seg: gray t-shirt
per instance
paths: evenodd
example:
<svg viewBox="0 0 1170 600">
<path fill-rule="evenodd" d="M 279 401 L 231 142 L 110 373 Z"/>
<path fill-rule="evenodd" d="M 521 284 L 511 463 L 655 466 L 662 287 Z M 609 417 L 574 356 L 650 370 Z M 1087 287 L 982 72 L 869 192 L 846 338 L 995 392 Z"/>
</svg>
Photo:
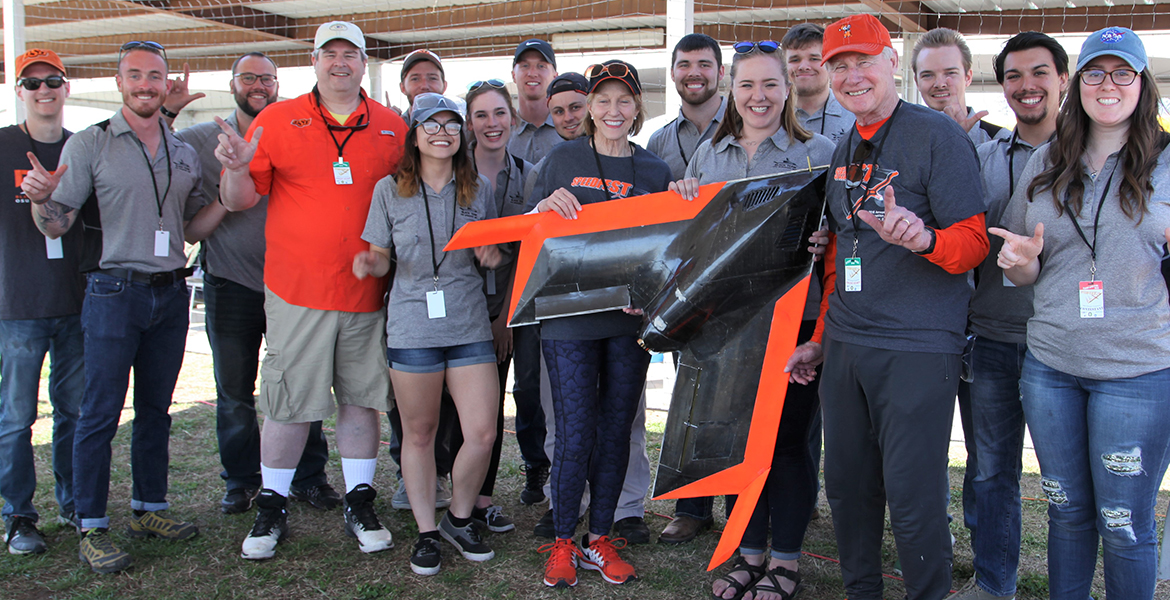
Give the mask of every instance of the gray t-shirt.
<svg viewBox="0 0 1170 600">
<path fill-rule="evenodd" d="M 854 125 L 855 119 L 854 115 L 842 107 L 835 97 L 834 93 L 830 89 L 826 104 L 811 115 L 799 107 L 795 109 L 796 114 L 801 125 L 811 132 L 819 134 L 829 138 L 835 145 L 846 136 Z"/>
<path fill-rule="evenodd" d="M 519 215 L 526 213 L 525 181 L 533 170 L 533 166 L 528 162 L 509 155 L 504 169 L 497 174 L 493 201 L 496 216 L 503 217 Z M 487 299 L 489 316 L 493 319 L 508 308 L 504 305 L 513 277 L 518 243 L 507 244 L 503 251 L 503 262 L 493 270 L 478 266 L 479 270 L 484 279 L 484 293 Z"/>
<path fill-rule="evenodd" d="M 1040 275 L 1034 285 L 1034 314 L 1027 326 L 1027 345 L 1037 360 L 1050 367 L 1073 376 L 1103 380 L 1135 377 L 1170 367 L 1170 310 L 1166 284 L 1160 272 L 1166 228 L 1170 226 L 1170 150 L 1161 152 L 1150 182 L 1154 189 L 1140 223 L 1124 215 L 1120 207 L 1118 190 L 1123 176 L 1116 152 L 1108 158 L 1095 180 L 1085 171 L 1082 177 L 1085 187 L 1083 206 L 1076 220 L 1090 243 L 1096 240 L 1096 279 L 1103 283 L 1104 318 L 1081 318 L 1079 283 L 1090 281 L 1091 254 L 1089 246 L 1078 233 L 1068 212 L 1057 216 L 1052 189 L 1038 193 L 1028 202 L 1027 188 L 1036 175 L 1047 168 L 1048 144 L 1037 149 L 1022 175 L 1004 217 L 1005 228 L 1020 235 L 1032 235 L 1037 222 L 1045 225 Z M 1106 192 L 1098 227 L 1094 227 L 1102 192 Z M 1060 189 L 1058 198 L 1065 199 Z"/>
<path fill-rule="evenodd" d="M 191 146 L 179 140 L 158 120 L 165 137 L 149 160 L 145 149 L 119 109 L 111 118 L 107 128 L 92 126 L 72 136 L 65 145 L 60 162 L 69 166 L 52 196 L 53 200 L 79 210 L 92 193 L 96 193 L 100 210 L 103 244 L 100 265 L 102 269 L 121 268 L 146 273 L 173 271 L 185 266 L 183 222 L 191 219 L 208 202 L 202 191 L 201 163 L 198 154 Z M 168 254 L 164 257 L 154 256 L 156 234 L 160 229 L 160 218 L 163 230 L 169 234 Z"/>
<path fill-rule="evenodd" d="M 855 131 L 836 147 L 826 188 L 830 230 L 836 234 L 836 284 L 826 316 L 826 335 L 834 340 L 867 347 L 898 351 L 960 354 L 965 346 L 966 314 L 971 291 L 965 274 L 953 275 L 921 256 L 882 240 L 877 232 L 852 214 L 855 208 L 884 214 L 884 188 L 894 186 L 897 204 L 910 210 L 928 226 L 940 230 L 985 211 L 977 157 L 966 133 L 949 116 L 922 106 L 901 102 L 893 115 L 870 140 L 876 147 L 865 164 L 870 192 L 863 194 L 864 186 L 846 189 L 848 166 L 862 137 Z M 855 238 L 862 265 L 861 291 L 846 291 L 845 260 L 852 257 Z"/>
<path fill-rule="evenodd" d="M 522 119 L 518 119 L 518 126 L 514 128 L 508 146 L 509 153 L 533 164 L 539 163 L 549 152 L 556 145 L 565 140 L 557 133 L 550 114 L 542 124 L 536 125 L 527 122 Z"/>
<path fill-rule="evenodd" d="M 977 269 L 977 283 L 969 310 L 970 330 L 977 335 L 1001 342 L 1021 344 L 1026 343 L 1027 320 L 1033 315 L 1032 286 L 1016 287 L 1008 281 L 997 264 L 997 257 L 1003 243 L 1002 238 L 989 234 L 990 250 L 988 255 Z M 998 138 L 977 147 L 981 168 L 981 177 L 987 209 L 986 223 L 988 227 L 1003 227 L 1003 215 L 1013 191 L 1018 187 L 1024 169 L 1036 149 L 1024 140 L 1014 136 L 1006 139 Z"/>
<path fill-rule="evenodd" d="M 693 161 L 698 146 L 712 137 L 722 121 L 726 110 L 727 98 L 721 97 L 720 106 L 715 116 L 704 131 L 699 131 L 698 126 L 687 119 L 680 108 L 678 117 L 652 134 L 645 148 L 663 160 L 671 167 L 672 179 L 677 180 L 683 178 L 689 162 Z"/>
<path fill-rule="evenodd" d="M 265 243 L 265 224 L 268 196 L 263 196 L 257 205 L 245 211 L 228 213 L 220 224 L 204 241 L 206 270 L 214 276 L 230 280 L 258 292 L 263 292 L 263 274 Z M 203 193 L 210 203 L 219 197 L 219 185 L 222 166 L 214 154 L 221 128 L 213 121 L 195 125 L 176 133 L 175 137 L 191 145 L 199 154 L 202 166 Z M 224 120 L 241 134 L 236 114 L 233 110 Z"/>
<path fill-rule="evenodd" d="M 388 347 L 401 349 L 445 347 L 492 340 L 483 288 L 484 282 L 477 270 L 473 251 L 469 249 L 443 252 L 454 231 L 471 222 L 496 217 L 490 183 L 480 175 L 476 196 L 471 205 L 466 207 L 456 205 L 454 178 L 436 192 L 423 182 L 415 195 L 404 198 L 398 196 L 397 183 L 388 175 L 376 184 L 369 215 L 361 239 L 380 247 L 393 249 L 397 257 L 397 264 L 389 296 L 387 327 Z M 439 263 L 437 289 L 442 291 L 446 317 L 435 319 L 428 318 L 427 293 L 436 290 L 432 258 Z"/>
</svg>

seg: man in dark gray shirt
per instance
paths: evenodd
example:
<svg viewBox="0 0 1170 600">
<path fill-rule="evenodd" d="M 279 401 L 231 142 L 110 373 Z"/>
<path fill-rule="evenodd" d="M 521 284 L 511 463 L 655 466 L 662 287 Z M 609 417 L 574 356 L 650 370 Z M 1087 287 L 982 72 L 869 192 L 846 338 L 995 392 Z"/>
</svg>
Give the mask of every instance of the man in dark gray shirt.
<svg viewBox="0 0 1170 600">
<path fill-rule="evenodd" d="M 967 438 L 968 457 L 966 467 L 970 490 L 964 488 L 964 505 L 971 501 L 975 517 L 971 533 L 975 575 L 953 598 L 960 600 L 987 600 L 1015 597 L 1020 546 L 1021 524 L 1020 486 L 1021 456 L 1025 422 L 1019 383 L 1026 347 L 1026 326 L 1033 313 L 1033 286 L 1014 287 L 995 262 L 1004 240 L 990 235 L 991 251 L 976 271 L 976 289 L 969 308 L 970 370 L 968 381 L 960 382 L 959 395 L 968 399 L 971 413 L 971 435 Z M 1008 104 L 1018 121 L 1012 136 L 988 141 L 977 148 L 987 209 L 987 227 L 1002 227 L 1005 210 L 1035 149 L 1054 136 L 1060 103 L 1069 81 L 1068 57 L 1061 44 L 1043 33 L 1029 31 L 1013 36 L 995 59 L 995 73 Z"/>
<path fill-rule="evenodd" d="M 553 146 L 562 140 L 550 118 L 546 95 L 547 87 L 557 75 L 555 52 L 547 41 L 536 39 L 529 39 L 519 44 L 515 50 L 512 77 L 517 87 L 519 121 L 513 132 L 508 147 L 510 153 L 533 164 L 539 163 Z"/>
<path fill-rule="evenodd" d="M 260 437 L 254 398 L 260 347 L 265 330 L 264 295 L 263 291 L 264 233 L 267 198 L 256 206 L 243 212 L 229 213 L 217 202 L 213 208 L 226 214 L 220 224 L 203 243 L 204 288 L 207 332 L 212 352 L 217 391 L 217 414 L 216 431 L 226 490 L 219 507 L 226 515 L 247 511 L 261 486 L 260 461 Z M 229 88 L 238 107 L 224 120 L 243 136 L 260 110 L 279 100 L 276 63 L 259 51 L 240 56 L 233 65 Z M 328 447 L 319 421 L 313 424 L 289 494 L 318 508 L 330 509 L 340 505 L 341 497 L 328 483 L 324 468 L 328 458 Z M 221 166 L 214 154 L 221 128 L 213 121 L 195 125 L 175 134 L 177 138 L 192 145 L 199 153 L 203 172 L 203 190 L 206 198 L 217 199 Z"/>
<path fill-rule="evenodd" d="M 709 36 L 699 33 L 692 33 L 681 38 L 672 51 L 670 76 L 682 101 L 679 116 L 651 135 L 646 148 L 670 165 L 673 180 L 683 179 L 688 164 L 698 146 L 704 141 L 711 138 L 722 120 L 726 107 L 726 98 L 718 93 L 718 86 L 724 75 L 721 51 L 717 42 Z"/>
</svg>

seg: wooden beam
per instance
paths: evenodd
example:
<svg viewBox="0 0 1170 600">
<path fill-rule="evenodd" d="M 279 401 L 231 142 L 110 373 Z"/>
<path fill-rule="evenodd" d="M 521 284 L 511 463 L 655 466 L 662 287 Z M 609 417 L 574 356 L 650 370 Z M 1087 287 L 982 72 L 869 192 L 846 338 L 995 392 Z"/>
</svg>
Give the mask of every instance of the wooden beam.
<svg viewBox="0 0 1170 600">
<path fill-rule="evenodd" d="M 877 14 L 876 16 L 883 18 L 895 24 L 899 29 L 911 33 L 920 33 L 926 30 L 917 20 L 917 14 L 912 18 L 900 10 L 901 7 L 895 7 L 884 0 L 861 0 L 861 2 Z"/>
<path fill-rule="evenodd" d="M 193 72 L 230 70 L 236 56 L 221 55 L 215 56 L 196 56 L 184 58 Z M 82 64 L 73 64 L 67 65 L 71 78 L 83 78 L 112 77 L 116 72 L 116 62 L 109 62 Z M 310 62 L 309 54 L 302 50 L 265 52 L 270 57 L 281 67 L 308 66 Z"/>
<path fill-rule="evenodd" d="M 1164 3 L 1155 5 L 1128 5 L 1112 7 L 1085 7 L 1044 10 L 1005 10 L 1001 12 L 988 12 L 940 15 L 938 25 L 955 29 L 965 34 L 989 34 L 1012 35 L 1024 31 L 1039 31 L 1048 33 L 1073 32 L 1089 33 L 1111 25 L 1127 27 L 1136 31 L 1162 30 L 1170 29 L 1170 6 Z"/>
</svg>

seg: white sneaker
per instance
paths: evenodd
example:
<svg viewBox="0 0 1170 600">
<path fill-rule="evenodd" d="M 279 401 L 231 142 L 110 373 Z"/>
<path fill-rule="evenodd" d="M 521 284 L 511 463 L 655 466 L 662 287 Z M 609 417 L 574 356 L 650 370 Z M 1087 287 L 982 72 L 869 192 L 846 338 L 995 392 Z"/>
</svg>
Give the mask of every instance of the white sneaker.
<svg viewBox="0 0 1170 600">
<path fill-rule="evenodd" d="M 366 484 L 361 484 L 345 495 L 345 530 L 346 534 L 358 540 L 360 550 L 365 553 L 370 553 L 393 548 L 393 542 L 391 533 L 381 525 L 373 508 L 373 501 L 376 497 L 376 491 L 370 486 Z"/>
<path fill-rule="evenodd" d="M 268 489 L 261 491 L 255 502 L 258 508 L 254 526 L 249 535 L 242 544 L 241 557 L 250 560 L 259 560 L 271 558 L 275 553 L 275 549 L 279 542 L 286 536 L 288 531 L 287 518 L 287 499 Z"/>
</svg>

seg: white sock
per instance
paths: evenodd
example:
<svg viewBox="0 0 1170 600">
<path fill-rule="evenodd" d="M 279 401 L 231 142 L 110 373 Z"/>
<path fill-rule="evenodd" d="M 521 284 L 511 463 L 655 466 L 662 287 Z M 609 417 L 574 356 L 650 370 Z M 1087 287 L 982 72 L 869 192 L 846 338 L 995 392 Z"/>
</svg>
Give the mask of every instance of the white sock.
<svg viewBox="0 0 1170 600">
<path fill-rule="evenodd" d="M 377 458 L 372 458 L 368 459 L 348 458 L 343 457 L 341 460 L 347 493 L 351 491 L 359 485 L 363 484 L 372 485 L 374 475 L 376 468 Z"/>
<path fill-rule="evenodd" d="M 261 466 L 263 487 L 272 490 L 281 496 L 288 497 L 290 489 L 296 470 L 295 468 L 287 469 L 283 469 L 271 468 L 262 464 Z"/>
</svg>

